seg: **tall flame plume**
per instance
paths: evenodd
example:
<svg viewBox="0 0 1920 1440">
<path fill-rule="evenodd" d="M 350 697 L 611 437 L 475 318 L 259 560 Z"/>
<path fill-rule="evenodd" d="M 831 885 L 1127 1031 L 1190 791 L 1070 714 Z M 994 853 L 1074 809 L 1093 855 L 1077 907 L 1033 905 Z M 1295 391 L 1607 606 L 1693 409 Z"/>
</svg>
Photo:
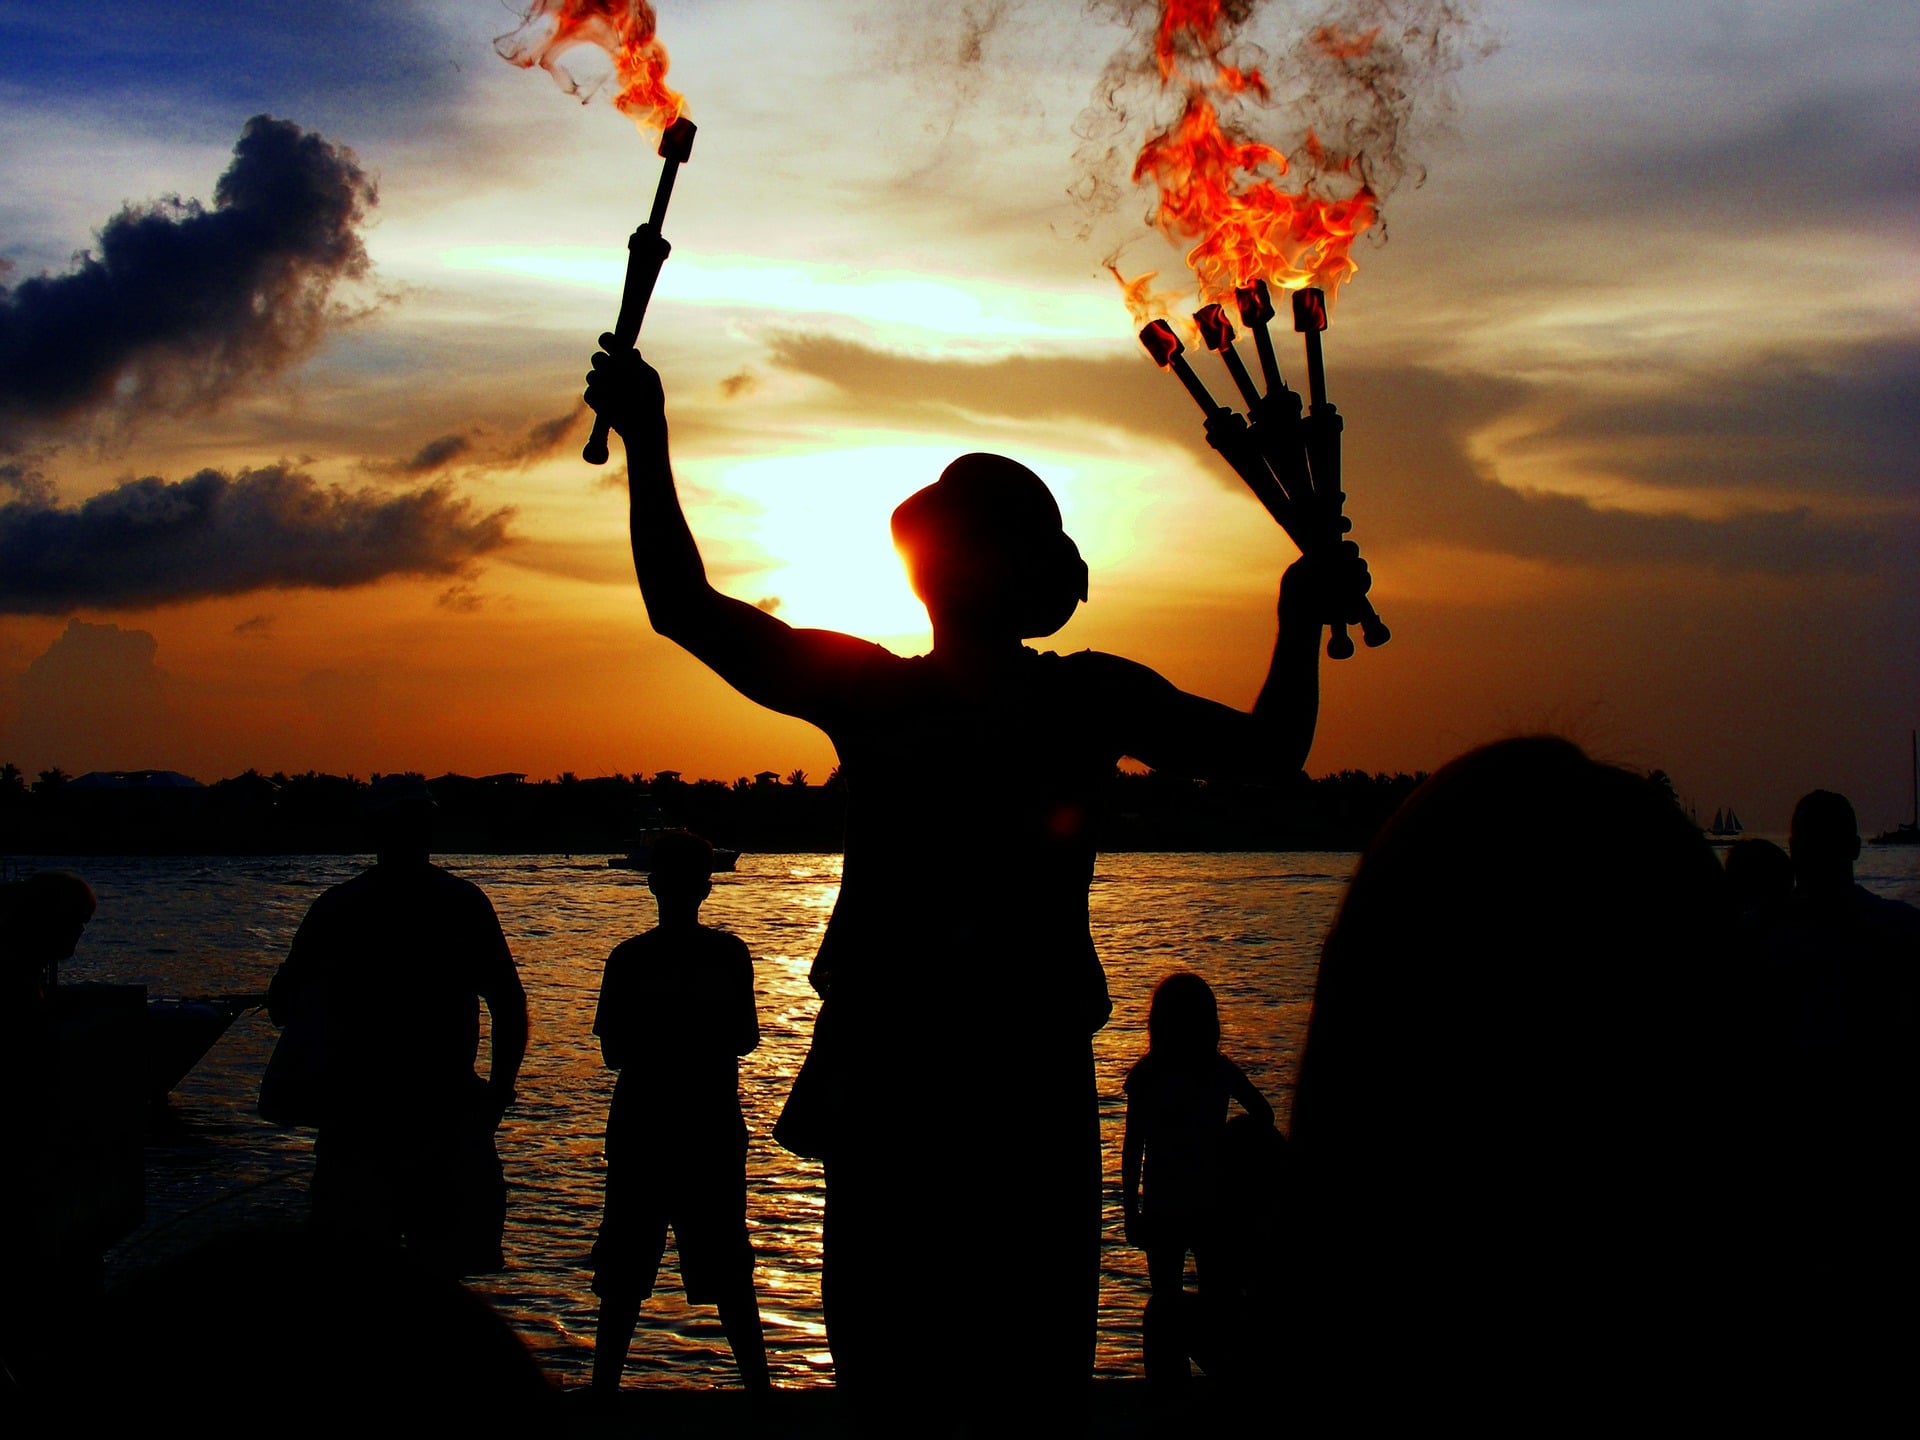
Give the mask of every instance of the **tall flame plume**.
<svg viewBox="0 0 1920 1440">
<path fill-rule="evenodd" d="M 648 0 L 534 0 L 518 29 L 495 40 L 495 50 L 509 62 L 527 69 L 537 66 L 548 71 L 567 93 L 589 102 L 605 85 L 604 79 L 583 82 L 560 62 L 565 52 L 583 44 L 597 47 L 609 56 L 618 88 L 613 104 L 644 128 L 664 130 L 685 111 L 685 98 L 666 84 L 669 56 L 657 36 L 657 15 Z"/>
<path fill-rule="evenodd" d="M 1272 86 L 1262 67 L 1241 55 L 1265 56 L 1239 41 L 1260 0 L 1152 0 L 1151 7 L 1115 6 L 1140 16 L 1141 62 L 1163 96 L 1180 100 L 1177 118 L 1145 139 L 1131 167 L 1135 185 L 1151 182 L 1156 196 L 1147 221 L 1184 249 L 1202 303 L 1225 301 L 1234 289 L 1264 278 L 1275 289 L 1319 288 L 1332 297 L 1359 269 L 1351 248 L 1380 221 L 1379 165 L 1385 163 L 1393 180 L 1405 168 L 1398 152 L 1400 133 L 1422 81 L 1457 68 L 1457 35 L 1465 23 L 1461 7 L 1447 3 L 1414 4 L 1400 13 L 1376 5 L 1349 4 L 1342 15 L 1304 28 L 1288 58 L 1288 69 L 1325 81 L 1324 93 L 1360 99 L 1369 109 L 1366 124 L 1342 127 L 1342 145 L 1307 127 L 1288 152 L 1251 133 L 1243 117 L 1272 112 Z M 1164 292 L 1148 290 L 1150 275 L 1120 282 L 1140 319 L 1158 308 Z M 1369 14 L 1397 19 L 1393 39 L 1382 42 L 1382 25 L 1353 23 Z"/>
</svg>

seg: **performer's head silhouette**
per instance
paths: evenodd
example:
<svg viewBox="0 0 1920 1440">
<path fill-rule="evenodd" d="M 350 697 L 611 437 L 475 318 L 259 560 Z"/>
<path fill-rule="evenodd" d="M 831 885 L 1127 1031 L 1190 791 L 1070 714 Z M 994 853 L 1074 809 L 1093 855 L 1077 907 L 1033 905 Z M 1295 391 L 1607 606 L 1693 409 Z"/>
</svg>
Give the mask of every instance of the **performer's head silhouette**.
<svg viewBox="0 0 1920 1440">
<path fill-rule="evenodd" d="M 1043 481 L 1025 466 L 999 455 L 974 452 L 952 462 L 935 483 L 913 494 L 893 512 L 892 527 L 895 544 L 905 558 L 914 590 L 927 606 L 937 630 L 958 629 L 983 638 L 1033 639 L 1057 632 L 1087 595 L 1088 570 L 1073 541 L 1064 532 L 1059 508 Z"/>
</svg>

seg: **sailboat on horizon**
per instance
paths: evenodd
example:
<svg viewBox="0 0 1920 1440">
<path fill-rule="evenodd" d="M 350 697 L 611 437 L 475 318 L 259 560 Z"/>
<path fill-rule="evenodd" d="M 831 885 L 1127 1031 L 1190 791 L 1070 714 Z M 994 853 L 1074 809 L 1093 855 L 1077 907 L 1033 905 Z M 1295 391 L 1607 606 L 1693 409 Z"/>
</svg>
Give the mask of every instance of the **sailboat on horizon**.
<svg viewBox="0 0 1920 1440">
<path fill-rule="evenodd" d="M 1893 829 L 1874 837 L 1871 843 L 1886 845 L 1920 845 L 1920 730 L 1910 731 L 1910 776 L 1912 815 L 1909 821 L 1899 824 Z"/>
</svg>

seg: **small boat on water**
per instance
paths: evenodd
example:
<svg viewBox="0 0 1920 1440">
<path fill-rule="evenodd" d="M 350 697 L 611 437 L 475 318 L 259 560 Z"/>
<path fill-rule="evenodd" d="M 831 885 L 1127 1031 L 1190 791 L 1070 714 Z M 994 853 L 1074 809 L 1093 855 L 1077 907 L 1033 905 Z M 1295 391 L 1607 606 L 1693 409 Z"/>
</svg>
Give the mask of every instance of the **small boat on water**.
<svg viewBox="0 0 1920 1440">
<path fill-rule="evenodd" d="M 627 854 L 608 858 L 607 867 L 645 872 L 651 869 L 653 840 L 655 836 L 671 832 L 667 827 L 641 831 L 631 843 Z M 713 850 L 713 870 L 717 873 L 735 871 L 741 851 L 714 845 Z"/>
<path fill-rule="evenodd" d="M 1712 823 L 1707 832 L 1711 836 L 1717 838 L 1735 838 L 1742 834 L 1744 828 L 1737 815 L 1730 806 L 1723 810 L 1717 809 Z"/>
<path fill-rule="evenodd" d="M 179 998 L 149 998 L 146 1002 L 143 1076 L 149 1104 L 163 1104 L 174 1087 L 197 1065 L 241 1013 L 266 1004 L 265 992 Z"/>
</svg>

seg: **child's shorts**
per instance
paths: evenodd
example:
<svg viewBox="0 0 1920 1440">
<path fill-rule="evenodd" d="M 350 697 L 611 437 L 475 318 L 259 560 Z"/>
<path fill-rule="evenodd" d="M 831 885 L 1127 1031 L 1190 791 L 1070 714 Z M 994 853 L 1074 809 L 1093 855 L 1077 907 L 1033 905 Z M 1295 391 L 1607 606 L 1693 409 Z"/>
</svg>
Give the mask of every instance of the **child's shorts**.
<svg viewBox="0 0 1920 1440">
<path fill-rule="evenodd" d="M 598 1238 L 593 1249 L 593 1292 L 604 1299 L 635 1303 L 650 1298 L 664 1252 L 668 1227 L 673 1229 L 684 1290 L 689 1302 L 708 1304 L 751 1287 L 754 1258 L 747 1232 L 744 1151 L 728 1149 L 717 1153 L 677 1156 L 672 1162 L 653 1154 L 617 1160 L 609 1154 L 605 1208 Z"/>
</svg>

